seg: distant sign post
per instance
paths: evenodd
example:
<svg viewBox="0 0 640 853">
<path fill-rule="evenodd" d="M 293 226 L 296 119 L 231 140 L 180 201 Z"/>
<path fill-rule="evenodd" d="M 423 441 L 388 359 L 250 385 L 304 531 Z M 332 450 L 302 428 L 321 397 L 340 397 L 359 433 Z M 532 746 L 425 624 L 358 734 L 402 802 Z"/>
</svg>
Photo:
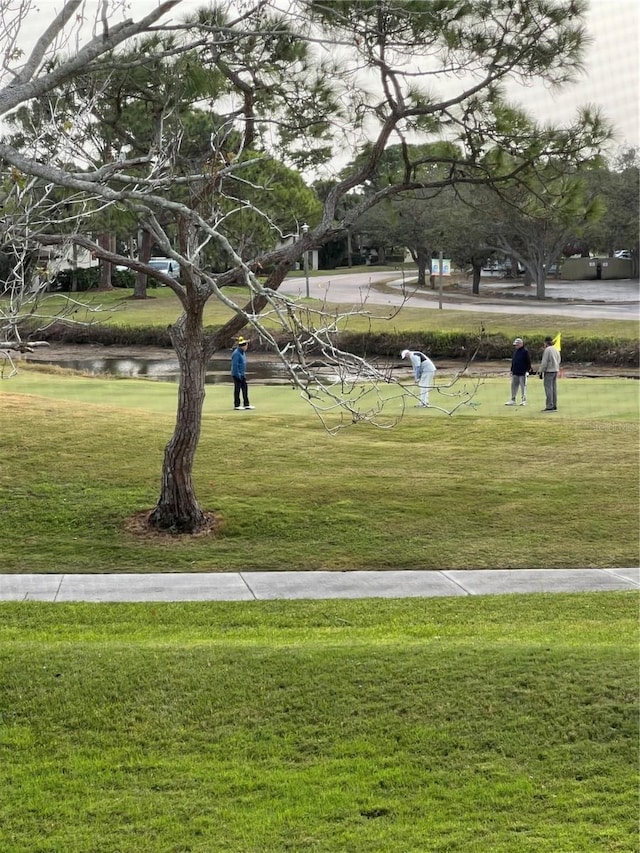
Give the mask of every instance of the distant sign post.
<svg viewBox="0 0 640 853">
<path fill-rule="evenodd" d="M 441 251 L 438 259 L 432 259 L 432 275 L 438 275 L 439 284 L 438 288 L 439 292 L 439 309 L 442 309 L 443 276 L 450 276 L 451 272 L 451 263 L 450 259 L 444 259 Z"/>
<path fill-rule="evenodd" d="M 449 276 L 451 273 L 451 259 L 442 259 L 442 276 Z M 431 266 L 431 271 L 432 275 L 439 275 L 440 269 L 440 259 L 432 259 Z"/>
</svg>

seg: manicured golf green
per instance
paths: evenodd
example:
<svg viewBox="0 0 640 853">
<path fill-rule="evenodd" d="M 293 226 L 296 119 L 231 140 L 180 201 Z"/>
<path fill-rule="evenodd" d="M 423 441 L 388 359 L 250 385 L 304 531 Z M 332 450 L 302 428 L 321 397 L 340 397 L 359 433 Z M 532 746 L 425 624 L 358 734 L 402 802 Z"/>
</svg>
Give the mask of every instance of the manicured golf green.
<svg viewBox="0 0 640 853">
<path fill-rule="evenodd" d="M 111 380 L 41 373 L 28 369 L 0 386 L 0 416 L 3 572 L 307 570 L 340 569 L 624 566 L 638 564 L 638 387 L 636 381 L 619 379 L 560 379 L 558 413 L 542 414 L 542 382 L 532 380 L 528 408 L 505 408 L 509 378 L 490 379 L 480 385 L 471 407 L 462 407 L 454 417 L 414 408 L 410 397 L 403 419 L 389 431 L 358 424 L 330 437 L 306 402 L 291 388 L 263 386 L 251 389 L 255 412 L 234 412 L 229 385 L 211 386 L 205 403 L 203 430 L 195 468 L 196 491 L 203 507 L 215 513 L 220 525 L 215 537 L 144 539 L 128 531 L 127 519 L 153 507 L 158 497 L 163 448 L 173 430 L 176 385 L 135 380 Z M 390 414 L 401 414 L 401 399 L 391 386 Z"/>
<path fill-rule="evenodd" d="M 124 605 L 0 604 L 0 848 L 7 853 L 183 853 L 263 853 L 305 851 L 372 853 L 559 853 L 630 853 L 637 848 L 637 741 L 638 655 L 637 597 L 630 592 L 597 594 L 412 600 Z"/>
</svg>

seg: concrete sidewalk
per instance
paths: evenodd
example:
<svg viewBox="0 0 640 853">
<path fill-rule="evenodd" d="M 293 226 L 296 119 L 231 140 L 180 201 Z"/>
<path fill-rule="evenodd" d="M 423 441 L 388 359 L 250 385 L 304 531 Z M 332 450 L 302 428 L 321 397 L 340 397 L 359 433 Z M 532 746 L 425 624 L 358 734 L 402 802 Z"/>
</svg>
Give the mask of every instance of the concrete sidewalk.
<svg viewBox="0 0 640 853">
<path fill-rule="evenodd" d="M 631 590 L 640 589 L 640 567 L 626 569 L 496 570 L 295 572 L 187 573 L 109 574 L 0 574 L 0 601 L 90 602 L 229 601 L 300 599 L 436 597 L 520 593 L 539 593 Z"/>
</svg>

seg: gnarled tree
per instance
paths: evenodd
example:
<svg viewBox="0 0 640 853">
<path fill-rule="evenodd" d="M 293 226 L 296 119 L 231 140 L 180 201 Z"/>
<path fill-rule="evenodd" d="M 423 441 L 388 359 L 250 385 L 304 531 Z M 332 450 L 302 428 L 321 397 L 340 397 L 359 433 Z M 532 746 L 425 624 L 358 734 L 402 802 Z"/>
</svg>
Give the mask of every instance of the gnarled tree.
<svg viewBox="0 0 640 853">
<path fill-rule="evenodd" d="M 482 163 L 488 151 L 510 150 L 515 174 L 531 148 L 494 118 L 501 105 L 501 85 L 511 79 L 543 78 L 556 84 L 568 81 L 579 66 L 584 36 L 581 0 L 482 0 L 478 3 L 414 0 L 292 0 L 288 4 L 259 0 L 204 9 L 189 20 L 158 26 L 165 15 L 178 9 L 180 0 L 170 0 L 139 21 L 115 21 L 112 3 L 101 2 L 94 35 L 83 43 L 81 31 L 71 53 L 66 48 L 81 0 L 68 0 L 27 57 L 6 53 L 0 92 L 0 116 L 36 99 L 50 108 L 48 145 L 21 151 L 7 141 L 0 145 L 0 158 L 17 170 L 38 179 L 43 187 L 62 186 L 72 192 L 78 224 L 71 239 L 104 259 L 161 279 L 144 261 L 127 259 L 90 238 L 83 227 L 82 206 L 88 203 L 127 210 L 181 270 L 180 280 L 162 279 L 178 296 L 183 312 L 170 331 L 180 366 L 177 424 L 165 451 L 160 497 L 149 521 L 158 528 L 195 533 L 206 523 L 191 480 L 200 431 L 206 360 L 245 326 L 270 346 L 291 369 L 292 381 L 322 409 L 325 402 L 344 411 L 348 420 L 374 419 L 380 412 L 381 396 L 371 406 L 368 394 L 344 393 L 344 382 L 327 382 L 314 366 L 320 360 L 339 371 L 373 383 L 390 378 L 362 359 L 338 349 L 335 322 L 279 295 L 278 287 L 301 254 L 342 234 L 367 210 L 396 195 L 462 183 L 482 183 L 495 177 Z M 89 125 L 97 132 L 108 117 L 95 111 L 100 93 L 84 86 L 86 101 L 67 122 L 56 123 L 56 95 L 79 79 L 106 81 L 152 59 L 169 69 L 178 67 L 206 131 L 195 146 L 191 122 L 175 120 L 176 101 L 156 98 L 155 133 L 145 152 L 124 134 L 118 154 L 106 163 L 97 146 L 77 148 Z M 277 160 L 334 180 L 305 235 L 255 199 L 278 183 Z M 370 183 L 389 145 L 400 145 L 402 164 L 391 181 L 366 194 L 354 205 L 343 205 L 344 197 Z M 433 176 L 425 177 L 408 144 L 430 142 L 443 135 L 458 143 L 459 155 L 444 148 Z M 235 317 L 213 336 L 204 334 L 203 308 L 212 296 L 232 307 Z M 236 243 L 247 222 L 260 222 L 265 233 L 246 251 Z M 336 180 L 335 156 L 348 152 L 350 160 L 366 141 L 365 155 Z M 247 303 L 235 303 L 224 290 L 229 283 L 247 286 Z M 211 247 L 223 270 L 214 274 L 204 261 Z M 16 36 L 30 0 L 24 0 L 10 38 Z M 108 115 L 110 139 L 119 135 L 117 114 Z M 278 336 L 264 321 L 265 314 L 278 323 Z"/>
</svg>

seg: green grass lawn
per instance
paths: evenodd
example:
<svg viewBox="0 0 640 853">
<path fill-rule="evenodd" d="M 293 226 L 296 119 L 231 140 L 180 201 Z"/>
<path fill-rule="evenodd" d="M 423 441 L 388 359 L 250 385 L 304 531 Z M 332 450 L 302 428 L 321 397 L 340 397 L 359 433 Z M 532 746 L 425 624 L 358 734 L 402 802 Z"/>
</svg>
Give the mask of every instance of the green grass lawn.
<svg viewBox="0 0 640 853">
<path fill-rule="evenodd" d="M 400 600 L 101 605 L 0 602 L 0 851 L 9 853 L 457 853 L 637 853 L 638 610 L 634 593 Z M 330 436 L 294 390 L 267 386 L 251 388 L 255 412 L 232 412 L 230 386 L 209 386 L 194 478 L 199 500 L 221 520 L 217 537 L 141 539 L 126 531 L 126 519 L 158 499 L 163 447 L 174 429 L 176 385 L 85 377 L 28 369 L 0 387 L 0 572 L 72 572 L 611 566 L 638 564 L 638 385 L 629 379 L 560 380 L 558 415 L 542 415 L 542 382 L 531 383 L 528 408 L 505 409 L 509 378 L 489 379 L 480 386 L 472 408 L 463 408 L 453 417 L 409 408 L 392 431 L 360 426 Z M 493 333 L 558 331 L 636 339 L 637 323 L 539 320 L 516 313 L 484 322 Z M 163 287 L 144 303 L 124 302 L 112 322 L 135 326 L 166 325 L 177 317 L 176 297 Z M 475 329 L 480 317 L 459 312 L 416 311 L 396 317 L 396 329 Z M 216 325 L 229 316 L 213 302 L 206 322 Z M 401 414 L 398 398 L 387 405 L 391 415 Z M 371 327 L 389 328 L 379 312 Z M 106 304 L 122 293 L 98 295 Z"/>
<path fill-rule="evenodd" d="M 237 853 L 345 853 L 614 853 L 637 851 L 637 743 L 638 653 L 637 596 L 627 593 L 451 599 L 126 605 L 0 604 L 0 849 L 5 853 Z"/>
<path fill-rule="evenodd" d="M 489 379 L 479 388 L 474 409 L 463 409 L 451 419 L 439 412 L 410 409 L 394 430 L 357 426 L 330 437 L 299 395 L 290 388 L 263 386 L 251 389 L 255 412 L 232 412 L 230 386 L 211 386 L 205 402 L 203 431 L 195 468 L 196 491 L 203 507 L 216 513 L 221 525 L 216 537 L 142 540 L 125 530 L 125 520 L 138 511 L 152 508 L 158 498 L 163 449 L 173 430 L 176 385 L 135 380 L 112 380 L 49 374 L 27 369 L 0 387 L 0 532 L 3 572 L 310 570 L 565 567 L 637 565 L 638 555 L 638 385 L 631 379 L 562 379 L 559 384 L 559 413 L 542 415 L 542 382 L 532 381 L 529 408 L 505 408 L 509 378 Z"/>
</svg>

